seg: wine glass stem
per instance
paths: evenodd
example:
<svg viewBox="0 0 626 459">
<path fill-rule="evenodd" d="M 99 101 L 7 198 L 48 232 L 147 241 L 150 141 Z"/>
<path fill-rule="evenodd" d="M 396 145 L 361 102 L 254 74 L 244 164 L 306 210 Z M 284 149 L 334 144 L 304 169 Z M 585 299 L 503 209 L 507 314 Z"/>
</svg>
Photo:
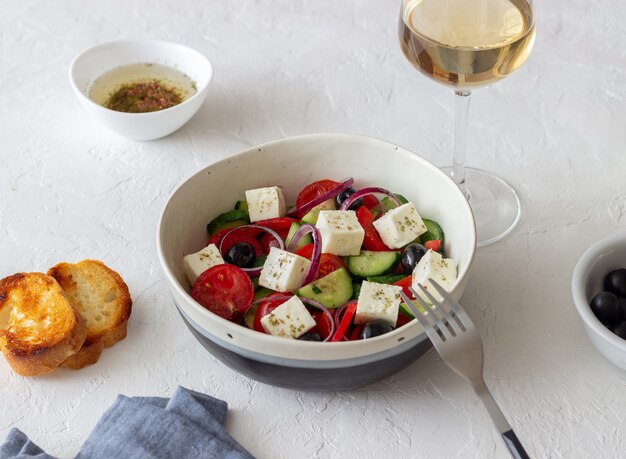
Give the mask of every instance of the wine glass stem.
<svg viewBox="0 0 626 459">
<path fill-rule="evenodd" d="M 455 112 L 454 145 L 454 152 L 451 176 L 455 182 L 461 189 L 469 201 L 470 195 L 465 183 L 465 157 L 468 117 L 471 94 L 470 90 L 455 90 Z"/>
</svg>

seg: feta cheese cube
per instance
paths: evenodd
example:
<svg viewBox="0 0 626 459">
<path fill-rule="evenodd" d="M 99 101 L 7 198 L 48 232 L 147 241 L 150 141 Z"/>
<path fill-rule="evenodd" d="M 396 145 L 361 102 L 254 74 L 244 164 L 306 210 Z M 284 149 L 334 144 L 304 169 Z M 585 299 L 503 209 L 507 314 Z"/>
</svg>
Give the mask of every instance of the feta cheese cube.
<svg viewBox="0 0 626 459">
<path fill-rule="evenodd" d="M 312 316 L 303 303 L 297 296 L 293 296 L 261 319 L 261 324 L 266 333 L 277 336 L 296 339 L 315 327 L 316 323 Z"/>
<path fill-rule="evenodd" d="M 376 321 L 383 322 L 395 327 L 397 320 L 401 298 L 400 293 L 403 289 L 398 286 L 375 283 L 376 282 L 363 281 L 358 298 L 356 313 L 354 320 L 354 324 L 362 324 Z"/>
<path fill-rule="evenodd" d="M 413 241 L 419 236 L 428 231 L 415 207 L 412 203 L 406 203 L 389 211 L 377 220 L 372 223 L 386 245 L 391 248 L 399 248 Z"/>
<path fill-rule="evenodd" d="M 247 190 L 245 193 L 250 221 L 254 222 L 266 219 L 282 217 L 286 214 L 286 207 L 284 197 L 282 191 L 278 186 Z"/>
<path fill-rule="evenodd" d="M 441 254 L 432 250 L 428 251 L 417 264 L 412 273 L 412 286 L 426 302 L 430 303 L 430 301 L 423 293 L 417 284 L 422 284 L 426 290 L 438 300 L 441 300 L 441 297 L 428 280 L 429 278 L 433 279 L 447 291 L 450 291 L 457 277 L 457 264 L 455 260 L 448 258 L 443 258 Z"/>
<path fill-rule="evenodd" d="M 316 225 L 320 232 L 322 243 L 322 252 L 335 254 L 341 256 L 354 255 L 358 255 L 365 236 L 365 232 L 357 219 L 355 211 L 327 210 L 321 210 L 319 214 Z"/>
<path fill-rule="evenodd" d="M 218 264 L 224 264 L 224 261 L 216 245 L 214 244 L 210 244 L 196 253 L 184 256 L 183 261 L 185 275 L 190 285 L 192 286 L 199 275 L 206 270 Z"/>
<path fill-rule="evenodd" d="M 259 279 L 259 285 L 269 289 L 281 292 L 294 291 L 301 287 L 311 263 L 308 259 L 284 250 L 274 247 L 272 247 L 264 263 Z"/>
</svg>

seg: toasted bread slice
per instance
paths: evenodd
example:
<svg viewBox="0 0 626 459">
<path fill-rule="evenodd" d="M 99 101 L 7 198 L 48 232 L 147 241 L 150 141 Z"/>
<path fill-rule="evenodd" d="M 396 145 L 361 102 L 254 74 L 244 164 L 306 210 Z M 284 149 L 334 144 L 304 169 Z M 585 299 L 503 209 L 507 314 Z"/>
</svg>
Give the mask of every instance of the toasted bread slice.
<svg viewBox="0 0 626 459">
<path fill-rule="evenodd" d="M 19 273 L 0 280 L 0 349 L 15 372 L 24 376 L 33 376 L 49 373 L 82 347 L 86 335 L 86 326 L 81 316 L 74 308 L 55 279 L 42 273 Z"/>
<path fill-rule="evenodd" d="M 82 348 L 76 354 L 69 357 L 62 365 L 74 369 L 78 369 L 96 362 L 99 358 L 103 349 L 111 346 L 124 338 L 127 330 L 127 323 L 131 313 L 132 302 L 127 285 L 118 273 L 110 269 L 102 262 L 95 260 L 84 260 L 76 264 L 60 263 L 50 269 L 47 273 L 56 279 L 63 289 L 71 304 L 77 309 L 84 319 L 87 327 L 87 335 Z"/>
</svg>

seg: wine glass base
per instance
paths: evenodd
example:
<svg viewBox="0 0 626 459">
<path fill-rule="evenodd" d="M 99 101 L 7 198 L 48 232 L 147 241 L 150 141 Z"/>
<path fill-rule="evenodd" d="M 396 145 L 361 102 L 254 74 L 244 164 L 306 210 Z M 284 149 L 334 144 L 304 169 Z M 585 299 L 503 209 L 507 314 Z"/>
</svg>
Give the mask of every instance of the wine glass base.
<svg viewBox="0 0 626 459">
<path fill-rule="evenodd" d="M 493 174 L 478 169 L 465 167 L 465 191 L 474 214 L 476 224 L 478 247 L 486 246 L 500 240 L 509 234 L 519 222 L 521 214 L 521 208 L 520 201 L 515 190 L 506 182 Z M 450 166 L 441 168 L 448 174 L 453 170 Z"/>
</svg>

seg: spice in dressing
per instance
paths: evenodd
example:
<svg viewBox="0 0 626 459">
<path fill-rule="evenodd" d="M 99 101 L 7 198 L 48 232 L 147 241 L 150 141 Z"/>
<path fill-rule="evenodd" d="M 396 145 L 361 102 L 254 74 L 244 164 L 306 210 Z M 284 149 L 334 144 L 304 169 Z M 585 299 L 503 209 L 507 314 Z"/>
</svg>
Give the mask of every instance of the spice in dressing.
<svg viewBox="0 0 626 459">
<path fill-rule="evenodd" d="M 158 64 L 135 64 L 127 66 L 119 67 L 105 73 L 95 81 L 90 90 L 90 98 L 95 102 L 107 108 L 121 112 L 136 113 L 141 113 L 157 111 L 169 108 L 182 103 L 196 93 L 196 85 L 194 81 L 182 72 L 176 69 Z"/>
</svg>

